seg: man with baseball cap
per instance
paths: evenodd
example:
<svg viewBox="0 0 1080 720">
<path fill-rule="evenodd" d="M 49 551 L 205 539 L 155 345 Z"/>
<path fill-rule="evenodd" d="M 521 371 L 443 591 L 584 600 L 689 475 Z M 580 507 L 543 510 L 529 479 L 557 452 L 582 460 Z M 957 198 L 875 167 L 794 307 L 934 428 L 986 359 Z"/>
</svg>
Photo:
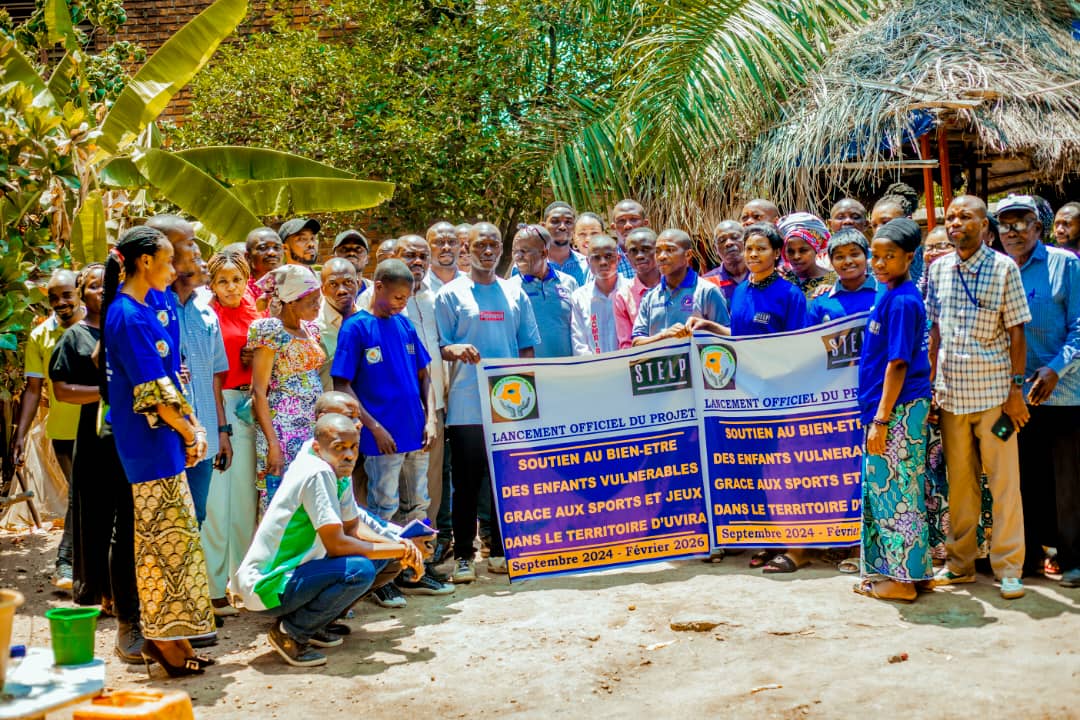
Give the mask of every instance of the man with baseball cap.
<svg viewBox="0 0 1080 720">
<path fill-rule="evenodd" d="M 290 264 L 304 265 L 310 267 L 316 264 L 318 259 L 318 244 L 317 235 L 321 228 L 320 224 L 317 220 L 305 218 L 294 218 L 287 221 L 279 228 L 278 233 L 284 246 L 286 262 Z"/>
<path fill-rule="evenodd" d="M 1011 195 L 998 203 L 997 218 L 1002 246 L 1018 267 L 1032 318 L 1024 327 L 1026 346 L 1024 397 L 1031 411 L 1028 426 L 1018 435 L 1021 500 L 1023 505 L 1025 538 L 1024 574 L 1038 576 L 1044 573 L 1043 546 L 1056 547 L 1063 576 L 1062 585 L 1080 588 L 1080 465 L 1077 450 L 1080 445 L 1080 259 L 1065 249 L 1049 247 L 1042 242 L 1044 230 L 1034 198 L 1024 195 Z"/>
<path fill-rule="evenodd" d="M 332 250 L 335 257 L 343 258 L 349 260 L 355 268 L 359 284 L 358 296 L 363 293 L 371 284 L 363 278 L 363 273 L 368 263 L 369 251 L 369 241 L 363 233 L 356 229 L 346 229 L 335 237 Z"/>
</svg>

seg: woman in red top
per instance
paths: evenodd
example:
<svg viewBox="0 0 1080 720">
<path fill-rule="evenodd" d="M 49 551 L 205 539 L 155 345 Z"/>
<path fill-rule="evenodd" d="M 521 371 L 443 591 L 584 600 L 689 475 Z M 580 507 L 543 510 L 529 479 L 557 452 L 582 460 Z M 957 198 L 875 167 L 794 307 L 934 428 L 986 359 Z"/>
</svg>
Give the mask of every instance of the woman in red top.
<svg viewBox="0 0 1080 720">
<path fill-rule="evenodd" d="M 214 611 L 219 617 L 237 614 L 237 610 L 229 604 L 226 592 L 227 582 L 239 566 L 248 548 L 256 526 L 258 501 L 255 483 L 255 436 L 250 414 L 250 352 L 245 350 L 249 327 L 254 320 L 262 316 L 248 291 L 249 267 L 243 256 L 237 253 L 219 252 L 209 260 L 210 288 L 214 295 L 211 305 L 218 317 L 229 365 L 224 381 L 215 377 L 215 395 L 227 424 L 222 429 L 231 436 L 232 455 L 222 452 L 217 459 L 207 501 L 207 517 L 201 529 Z"/>
</svg>

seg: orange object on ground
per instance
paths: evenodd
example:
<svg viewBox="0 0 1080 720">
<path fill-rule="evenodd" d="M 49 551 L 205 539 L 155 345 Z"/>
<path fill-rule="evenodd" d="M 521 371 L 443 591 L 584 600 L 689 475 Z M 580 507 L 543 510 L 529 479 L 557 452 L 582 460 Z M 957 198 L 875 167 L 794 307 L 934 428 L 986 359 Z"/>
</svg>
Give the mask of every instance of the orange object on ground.
<svg viewBox="0 0 1080 720">
<path fill-rule="evenodd" d="M 145 690 L 121 690 L 96 698 L 90 702 L 76 707 L 73 712 L 73 720 L 194 720 L 192 704 L 189 695 L 182 691 L 161 691 L 149 689 Z"/>
</svg>

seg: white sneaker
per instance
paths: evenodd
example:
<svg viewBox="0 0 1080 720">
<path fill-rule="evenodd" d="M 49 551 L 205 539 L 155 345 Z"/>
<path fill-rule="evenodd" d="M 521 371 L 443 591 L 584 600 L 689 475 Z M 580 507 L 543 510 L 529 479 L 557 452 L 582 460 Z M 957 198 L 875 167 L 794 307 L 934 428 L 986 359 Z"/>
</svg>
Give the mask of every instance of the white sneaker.
<svg viewBox="0 0 1080 720">
<path fill-rule="evenodd" d="M 505 557 L 493 557 L 488 557 L 488 571 L 493 574 L 500 574 L 504 575 L 508 573 L 506 560 Z"/>
<path fill-rule="evenodd" d="M 453 572 L 450 579 L 455 584 L 464 584 L 474 582 L 476 579 L 475 569 L 472 561 L 464 559 L 459 559 Z"/>
</svg>

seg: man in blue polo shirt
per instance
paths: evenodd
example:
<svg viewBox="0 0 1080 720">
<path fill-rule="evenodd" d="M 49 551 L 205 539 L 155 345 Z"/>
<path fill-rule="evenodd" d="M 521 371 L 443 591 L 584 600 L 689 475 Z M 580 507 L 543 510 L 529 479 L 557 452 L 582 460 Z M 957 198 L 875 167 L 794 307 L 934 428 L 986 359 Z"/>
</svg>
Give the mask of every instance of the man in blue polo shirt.
<svg viewBox="0 0 1080 720">
<path fill-rule="evenodd" d="M 1029 196 L 1010 196 L 999 203 L 997 217 L 1003 247 L 1018 265 L 1032 320 L 1024 325 L 1026 345 L 1025 396 L 1031 415 L 1028 425 L 1018 434 L 1021 495 L 1024 513 L 1025 547 L 1024 575 L 1043 575 L 1044 568 L 1043 546 L 1056 547 L 1062 575 L 1061 585 L 1080 588 L 1080 465 L 1076 448 L 1080 447 L 1080 259 L 1069 251 L 1042 244 L 1043 229 L 1034 199 Z"/>
<path fill-rule="evenodd" d="M 730 324 L 728 309 L 720 289 L 710 282 L 702 280 L 690 266 L 693 253 L 691 237 L 685 232 L 677 229 L 666 229 L 656 239 L 656 260 L 662 276 L 659 284 L 648 291 L 642 299 L 632 334 L 634 346 L 686 334 L 685 323 L 691 317 L 703 318 L 725 326 Z"/>
<path fill-rule="evenodd" d="M 548 247 L 548 262 L 557 270 L 573 278 L 579 287 L 585 284 L 589 278 L 589 265 L 585 257 L 571 246 L 575 224 L 577 218 L 575 209 L 564 201 L 554 201 L 545 208 L 543 216 L 543 225 L 551 236 L 551 241 Z"/>
<path fill-rule="evenodd" d="M 548 253 L 551 243 L 551 236 L 544 227 L 537 225 L 527 225 L 519 229 L 513 239 L 512 254 L 517 274 L 510 280 L 519 284 L 529 299 L 540 332 L 541 342 L 536 349 L 536 357 L 566 357 L 573 354 L 571 335 L 572 307 L 571 295 L 578 289 L 578 283 L 571 277 L 557 270 L 548 260 Z"/>
<path fill-rule="evenodd" d="M 451 371 L 450 389 L 447 406 L 447 438 L 451 451 L 453 494 L 452 510 L 456 567 L 452 577 L 454 583 L 468 583 L 476 579 L 473 561 L 478 499 L 489 471 L 481 413 L 481 403 L 475 365 L 483 358 L 534 357 L 534 348 L 541 342 L 531 304 L 519 284 L 497 277 L 495 270 L 502 252 L 502 240 L 498 228 L 487 222 L 472 226 L 469 239 L 470 267 L 469 275 L 457 278 L 443 287 L 436 296 L 435 309 L 443 360 L 459 364 Z M 493 523 L 489 571 L 505 574 L 507 569 L 497 522 Z"/>
</svg>

